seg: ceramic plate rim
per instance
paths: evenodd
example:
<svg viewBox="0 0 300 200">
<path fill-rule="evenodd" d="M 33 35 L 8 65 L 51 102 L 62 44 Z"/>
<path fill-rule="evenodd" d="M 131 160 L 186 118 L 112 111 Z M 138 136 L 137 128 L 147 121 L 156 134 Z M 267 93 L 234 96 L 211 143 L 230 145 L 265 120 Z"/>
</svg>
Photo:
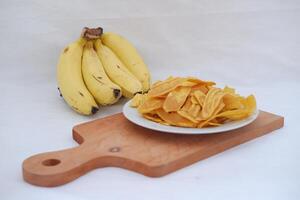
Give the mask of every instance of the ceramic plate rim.
<svg viewBox="0 0 300 200">
<path fill-rule="evenodd" d="M 203 128 L 191 128 L 179 127 L 163 125 L 144 118 L 139 114 L 136 108 L 134 108 L 130 107 L 130 99 L 123 107 L 123 115 L 130 121 L 135 124 L 145 128 L 154 130 L 164 132 L 179 134 L 211 134 L 223 132 L 237 129 L 245 126 L 253 122 L 257 117 L 259 113 L 259 111 L 257 108 L 255 111 L 252 115 L 245 119 L 237 121 L 230 122 L 223 125 L 217 127 Z"/>
</svg>

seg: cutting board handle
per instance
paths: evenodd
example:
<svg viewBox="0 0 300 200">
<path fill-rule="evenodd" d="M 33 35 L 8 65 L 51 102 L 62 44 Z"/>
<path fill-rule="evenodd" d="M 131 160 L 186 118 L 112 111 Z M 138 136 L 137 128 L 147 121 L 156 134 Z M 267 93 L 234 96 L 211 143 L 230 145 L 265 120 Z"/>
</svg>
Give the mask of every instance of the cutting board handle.
<svg viewBox="0 0 300 200">
<path fill-rule="evenodd" d="M 105 157 L 101 157 L 101 152 L 96 154 L 93 151 L 90 146 L 85 144 L 81 144 L 81 145 L 77 147 L 64 150 L 44 153 L 38 154 L 30 157 L 23 161 L 23 174 L 24 180 L 32 184 L 42 186 L 55 186 L 63 184 L 71 181 L 91 170 L 97 167 L 105 166 Z M 100 158 L 104 158 L 103 160 Z M 97 157 L 94 156 L 97 155 Z M 97 162 L 97 164 L 94 163 Z"/>
</svg>

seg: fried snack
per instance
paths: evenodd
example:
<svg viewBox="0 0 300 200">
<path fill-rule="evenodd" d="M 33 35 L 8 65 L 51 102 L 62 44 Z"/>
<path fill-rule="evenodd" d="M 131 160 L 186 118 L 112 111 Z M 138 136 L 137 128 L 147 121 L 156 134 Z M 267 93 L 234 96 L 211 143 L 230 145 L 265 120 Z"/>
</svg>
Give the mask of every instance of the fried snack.
<svg viewBox="0 0 300 200">
<path fill-rule="evenodd" d="M 134 96 L 134 97 L 131 101 L 130 106 L 133 107 L 138 107 L 141 103 L 142 105 L 143 100 L 145 99 L 146 95 L 143 95 L 139 93 Z"/>
<path fill-rule="evenodd" d="M 208 92 L 205 98 L 203 105 L 202 111 L 202 115 L 203 119 L 207 119 L 211 117 L 214 112 L 218 107 L 221 102 L 224 95 L 224 94 L 221 89 L 217 88 L 211 88 Z"/>
<path fill-rule="evenodd" d="M 187 80 L 184 78 L 173 78 L 171 79 L 161 83 L 156 84 L 156 86 L 150 89 L 149 93 L 148 91 L 148 96 L 151 97 L 157 97 L 165 94 L 168 93 L 173 90 L 177 88 L 181 84 Z"/>
<path fill-rule="evenodd" d="M 192 77 L 183 78 L 170 76 L 169 78 L 163 81 L 158 81 L 153 84 L 147 94 L 136 94 L 131 103 L 131 107 L 137 108 L 138 112 L 145 118 L 155 122 L 167 125 L 185 127 L 195 127 L 199 128 L 219 126 L 230 121 L 239 120 L 249 117 L 256 109 L 256 102 L 255 97 L 251 95 L 245 98 L 236 93 L 234 88 L 226 87 L 222 89 L 215 87 L 215 83 L 211 81 L 205 81 Z"/>
<path fill-rule="evenodd" d="M 138 107 L 138 111 L 142 114 L 148 113 L 152 111 L 156 110 L 162 107 L 164 102 L 164 99 L 160 98 L 149 98 L 145 97 L 147 98 L 143 101 L 142 102 Z"/>
<path fill-rule="evenodd" d="M 206 96 L 205 93 L 204 94 L 202 90 L 194 90 L 193 95 L 196 99 L 199 104 L 199 105 L 203 106 L 205 99 Z"/>
<path fill-rule="evenodd" d="M 164 111 L 169 112 L 173 111 L 177 111 L 182 107 L 185 102 L 187 97 L 189 96 L 191 89 L 191 87 L 183 86 L 185 87 L 180 86 L 169 93 L 168 94 L 164 102 L 163 107 Z"/>
<path fill-rule="evenodd" d="M 157 113 L 160 118 L 166 122 L 170 124 L 175 126 L 188 127 L 196 127 L 196 124 L 187 119 L 182 117 L 176 112 L 169 112 L 169 113 L 165 111 L 161 108 L 155 111 L 157 112 Z"/>
</svg>

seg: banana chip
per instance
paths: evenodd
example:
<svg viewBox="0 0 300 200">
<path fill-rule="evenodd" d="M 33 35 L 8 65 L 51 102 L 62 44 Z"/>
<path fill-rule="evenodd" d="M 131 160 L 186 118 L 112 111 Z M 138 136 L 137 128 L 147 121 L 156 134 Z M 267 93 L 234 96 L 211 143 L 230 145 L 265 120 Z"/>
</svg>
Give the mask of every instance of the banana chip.
<svg viewBox="0 0 300 200">
<path fill-rule="evenodd" d="M 162 119 L 168 123 L 175 126 L 190 127 L 196 127 L 196 124 L 185 118 L 180 115 L 176 112 L 169 112 L 171 113 L 166 112 L 162 109 L 158 109 L 157 112 L 157 113 L 160 117 Z"/>
<path fill-rule="evenodd" d="M 164 82 L 158 84 L 149 91 L 148 94 L 149 97 L 155 97 L 163 95 L 167 93 L 168 93 L 176 88 L 181 84 L 187 80 L 184 78 L 173 78 L 170 80 L 168 80 Z"/>
<path fill-rule="evenodd" d="M 224 94 L 221 89 L 217 88 L 211 88 L 208 92 L 206 96 L 203 104 L 202 113 L 201 113 L 203 118 L 206 119 L 210 117 L 214 112 L 220 103 L 224 95 Z"/>
<path fill-rule="evenodd" d="M 201 108 L 200 105 L 195 105 L 193 110 L 192 110 L 189 112 L 191 116 L 192 115 L 195 119 L 198 115 L 198 113 L 199 113 Z"/>
<path fill-rule="evenodd" d="M 153 88 L 160 85 L 161 83 L 165 83 L 170 81 L 176 78 L 172 76 L 169 76 L 165 81 L 161 81 L 159 80 L 153 83 L 151 87 L 152 88 Z"/>
<path fill-rule="evenodd" d="M 228 110 L 240 109 L 243 105 L 241 101 L 241 98 L 235 95 L 229 94 L 225 94 L 223 98 L 223 101 L 225 105 L 225 109 Z"/>
<path fill-rule="evenodd" d="M 189 96 L 186 100 L 184 104 L 181 109 L 183 111 L 188 111 L 193 104 L 191 98 L 191 96 Z"/>
<path fill-rule="evenodd" d="M 234 110 L 231 110 L 225 111 L 217 115 L 217 117 L 225 117 L 232 120 L 239 120 L 247 117 L 252 114 L 255 110 L 256 108 L 256 101 L 254 96 L 252 94 L 245 99 L 241 99 L 242 105 L 243 103 L 243 108 L 238 109 Z"/>
<path fill-rule="evenodd" d="M 146 113 L 148 113 L 154 110 L 158 109 L 162 107 L 164 102 L 164 99 L 156 98 L 146 98 L 140 106 L 139 104 L 138 111 L 143 114 Z"/>
<path fill-rule="evenodd" d="M 246 98 L 237 94 L 234 88 L 224 87 L 223 89 L 215 87 L 215 83 L 211 81 L 205 81 L 192 77 L 183 78 L 170 76 L 169 78 L 163 81 L 158 81 L 153 84 L 147 94 L 136 94 L 131 102 L 131 106 L 137 108 L 138 112 L 145 118 L 158 123 L 166 125 L 185 127 L 196 127 L 200 128 L 207 127 L 219 126 L 230 121 L 243 119 L 249 117 L 256 109 L 256 102 L 255 98 L 252 94 Z"/>
<path fill-rule="evenodd" d="M 209 90 L 209 86 L 205 85 L 197 85 L 192 87 L 192 91 L 200 91 L 205 94 L 207 94 L 207 93 Z"/>
<path fill-rule="evenodd" d="M 205 93 L 202 92 L 202 90 L 196 90 L 193 94 L 199 104 L 199 105 L 203 106 L 204 102 L 206 96 Z"/>
<path fill-rule="evenodd" d="M 224 108 L 225 104 L 222 102 L 221 102 L 213 113 L 211 117 L 204 121 L 199 123 L 197 127 L 200 128 L 204 127 L 208 124 L 210 123 L 214 123 L 215 122 L 210 122 L 216 117 L 217 113 L 218 113 Z"/>
<path fill-rule="evenodd" d="M 192 104 L 199 104 L 199 103 L 195 96 L 193 95 L 191 95 L 191 100 Z"/>
<path fill-rule="evenodd" d="M 190 115 L 187 111 L 180 110 L 176 112 L 178 113 L 178 114 L 183 117 L 196 124 L 199 122 L 197 119 Z"/>
<path fill-rule="evenodd" d="M 209 81 L 204 81 L 199 79 L 195 77 L 187 77 L 188 81 L 196 83 L 199 85 L 204 85 L 211 86 L 215 85 L 215 82 Z"/>
<path fill-rule="evenodd" d="M 144 114 L 142 115 L 143 117 L 152 121 L 160 123 L 164 121 L 156 114 L 152 114 L 146 113 L 148 114 Z"/>
<path fill-rule="evenodd" d="M 131 101 L 130 106 L 133 107 L 137 107 L 141 104 L 142 104 L 145 99 L 146 95 L 143 95 L 139 93 L 138 94 L 137 93 Z"/>
<path fill-rule="evenodd" d="M 164 102 L 163 107 L 163 108 L 166 112 L 177 111 L 182 107 L 186 100 L 191 90 L 191 88 L 189 87 L 184 87 L 180 86 L 169 93 Z"/>
<path fill-rule="evenodd" d="M 225 86 L 223 90 L 224 93 L 226 93 L 234 95 L 235 93 L 235 89 L 233 88 L 231 88 L 227 86 Z"/>
<path fill-rule="evenodd" d="M 186 86 L 191 87 L 199 85 L 195 82 L 189 81 L 188 80 L 179 85 L 182 86 Z"/>
</svg>

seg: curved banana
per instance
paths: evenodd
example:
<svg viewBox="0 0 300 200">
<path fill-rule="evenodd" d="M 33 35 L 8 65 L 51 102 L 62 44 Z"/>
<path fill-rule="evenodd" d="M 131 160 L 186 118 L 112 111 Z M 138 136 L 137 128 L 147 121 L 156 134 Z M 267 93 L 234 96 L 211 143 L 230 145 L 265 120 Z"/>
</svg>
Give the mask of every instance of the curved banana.
<svg viewBox="0 0 300 200">
<path fill-rule="evenodd" d="M 83 52 L 82 65 L 82 72 L 85 83 L 88 89 L 94 97 L 97 102 L 102 105 L 107 105 L 112 104 L 118 101 L 118 99 L 122 96 L 121 89 L 118 85 L 114 84 L 108 77 L 106 74 L 102 64 L 97 55 L 93 47 L 93 41 L 88 41 L 85 45 Z"/>
<path fill-rule="evenodd" d="M 123 95 L 128 98 L 132 98 L 136 93 L 138 93 L 142 92 L 142 86 L 138 79 L 129 71 L 114 53 L 107 46 L 103 45 L 100 39 L 97 39 L 95 43 L 94 42 L 94 46 L 99 57 L 102 63 L 106 73 L 111 80 L 115 83 L 121 87 Z"/>
<path fill-rule="evenodd" d="M 142 83 L 143 91 L 143 92 L 147 92 L 149 90 L 150 86 L 150 74 L 148 69 L 140 55 L 138 53 L 135 47 L 127 40 L 123 37 L 117 34 L 113 33 L 105 33 L 101 35 L 101 39 L 104 45 L 105 45 L 111 49 L 125 65 L 134 76 Z"/>
<path fill-rule="evenodd" d="M 85 85 L 83 79 L 81 69 L 81 63 L 82 59 L 83 47 L 86 42 L 85 38 L 80 38 L 80 39 L 72 43 L 65 48 L 61 54 L 59 60 L 57 70 L 57 76 L 58 84 L 61 94 L 65 100 L 70 106 L 72 109 L 81 114 L 88 115 L 96 113 L 98 110 L 98 106 L 95 101 L 93 97 L 88 90 Z"/>
</svg>

